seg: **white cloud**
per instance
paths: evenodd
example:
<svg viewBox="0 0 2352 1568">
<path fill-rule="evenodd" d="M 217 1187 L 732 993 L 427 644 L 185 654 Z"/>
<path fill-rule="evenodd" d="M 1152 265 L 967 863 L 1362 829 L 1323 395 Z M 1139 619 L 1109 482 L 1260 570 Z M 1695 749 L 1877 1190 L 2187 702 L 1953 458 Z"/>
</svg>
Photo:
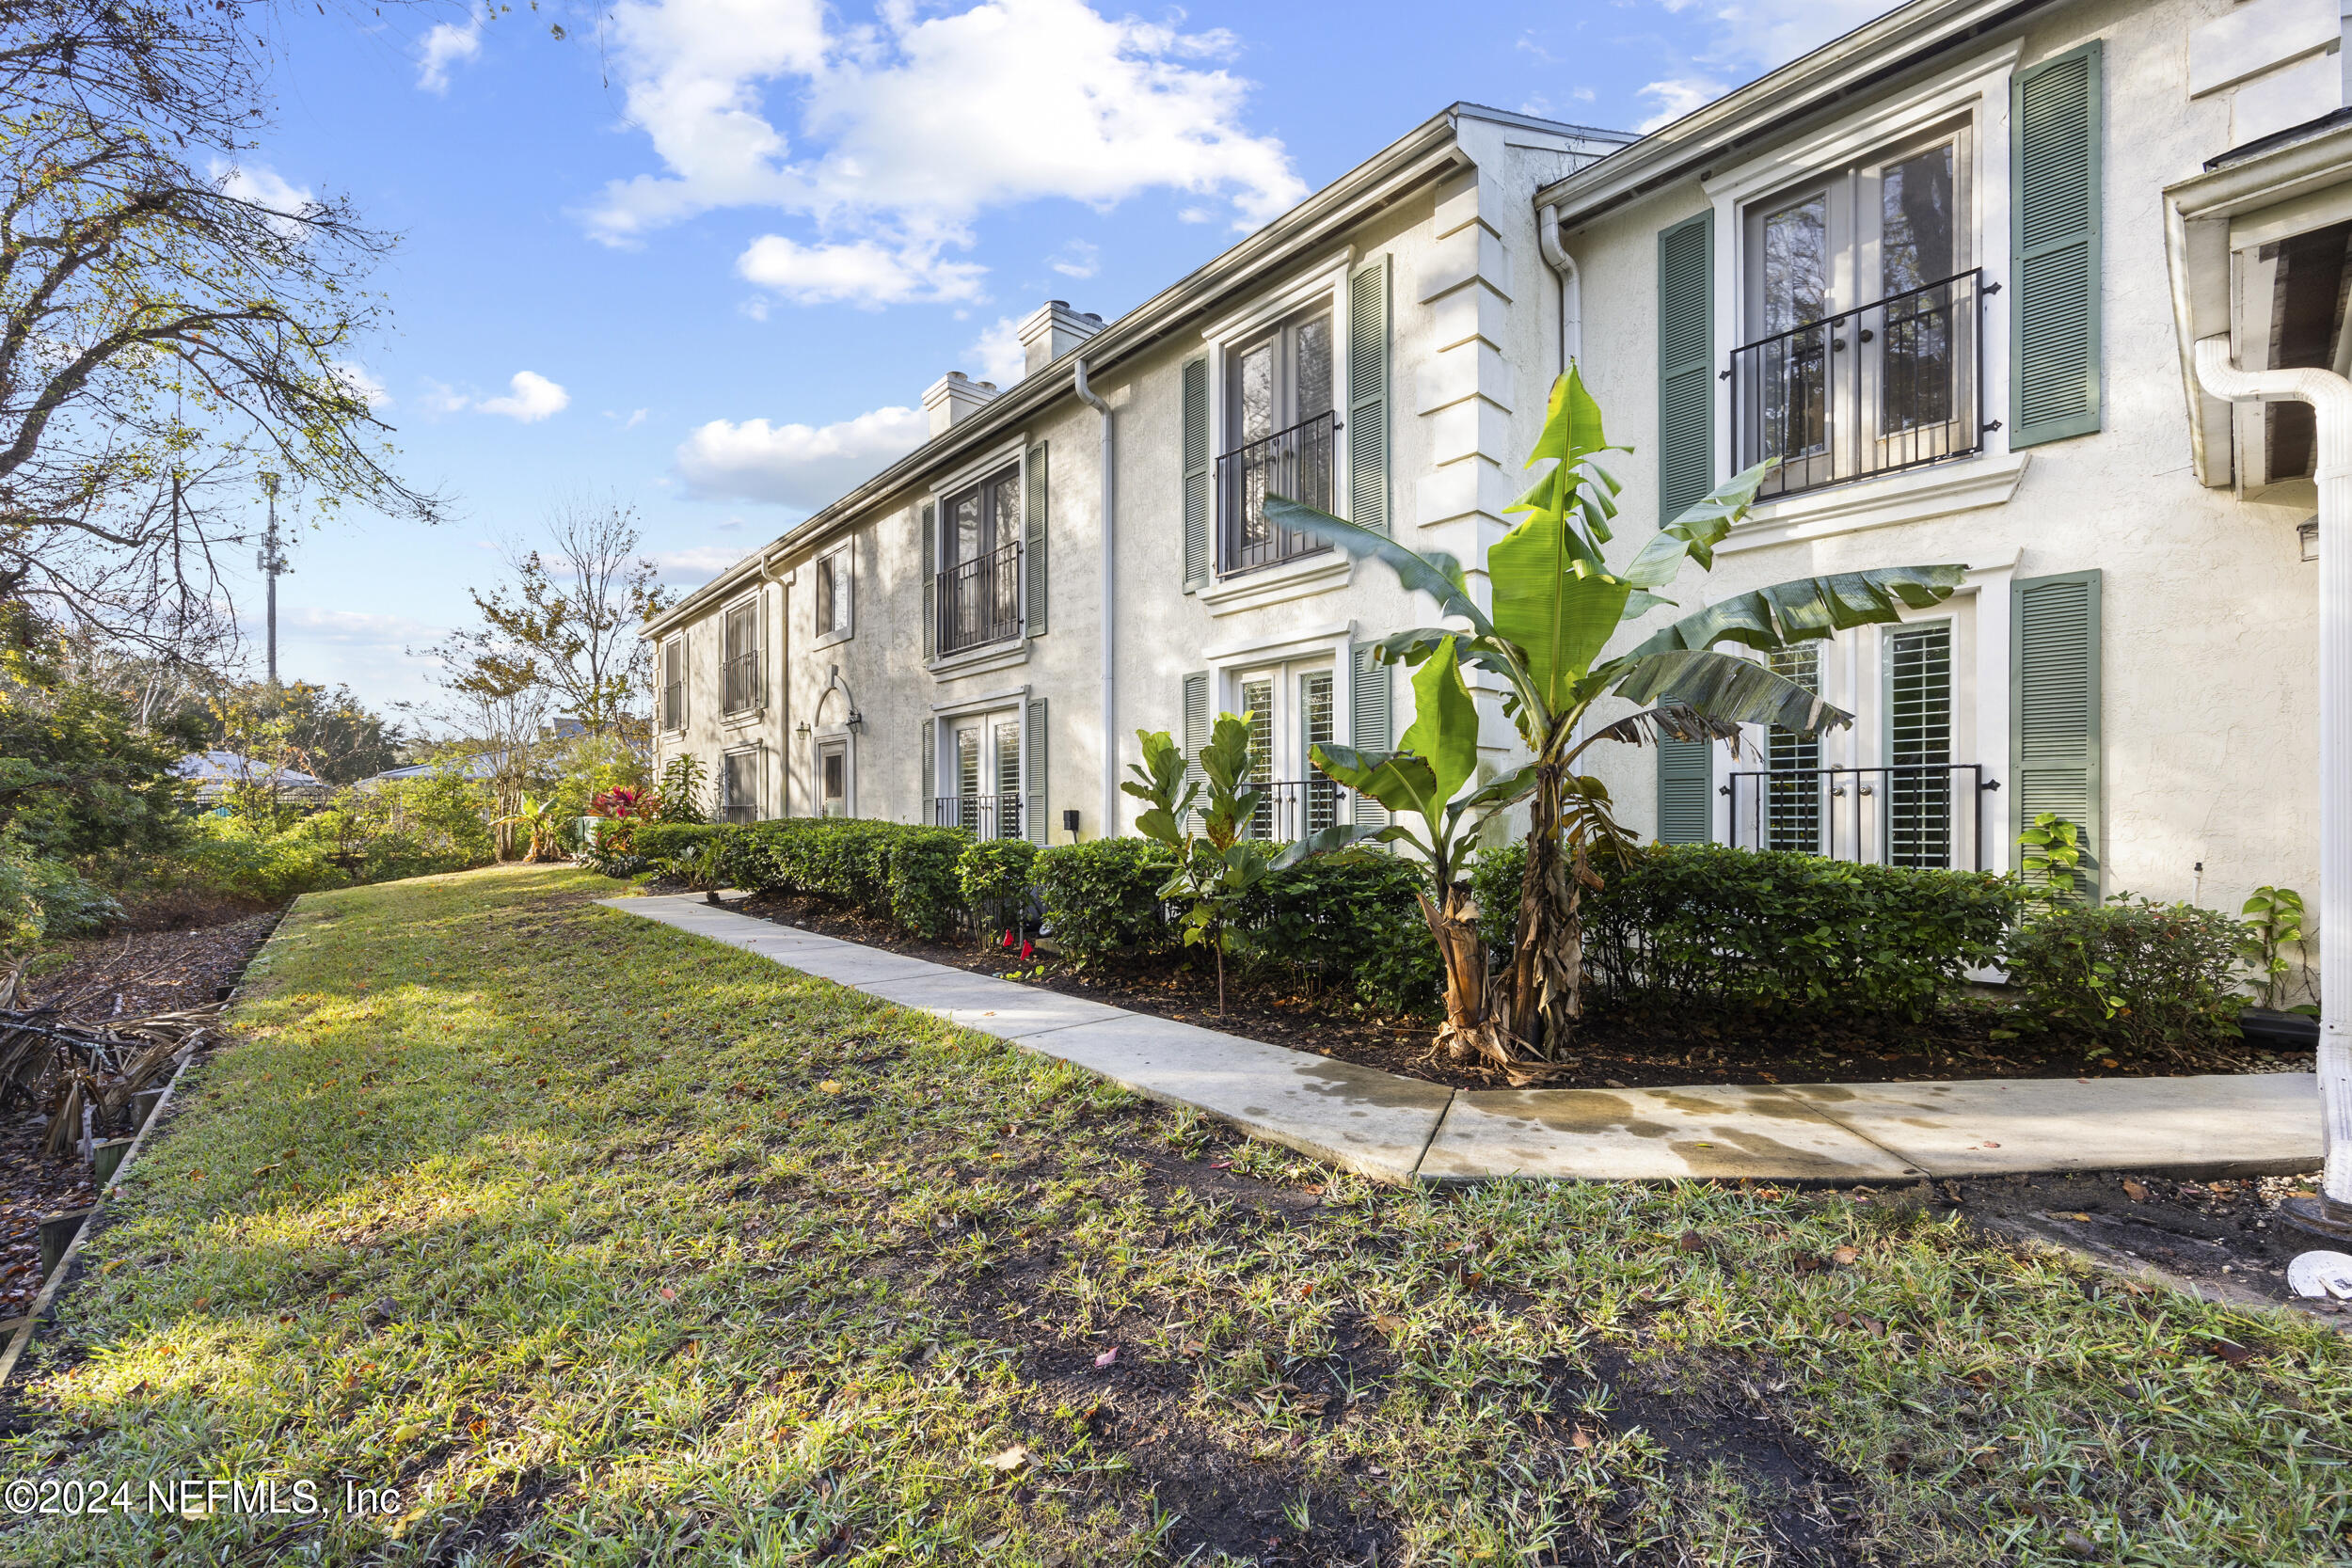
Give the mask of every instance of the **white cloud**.
<svg viewBox="0 0 2352 1568">
<path fill-rule="evenodd" d="M 701 495 L 783 503 L 810 510 L 824 505 L 921 443 L 929 435 L 928 417 L 918 408 L 893 406 L 871 411 L 821 428 L 799 423 L 770 424 L 767 420 L 712 420 L 696 429 L 676 451 L 676 467 L 689 486 Z"/>
<path fill-rule="evenodd" d="M 470 405 L 472 400 L 469 395 L 459 392 L 452 386 L 428 377 L 423 379 L 425 391 L 420 403 L 429 417 L 437 418 L 461 411 Z"/>
<path fill-rule="evenodd" d="M 697 213 L 728 206 L 771 207 L 812 222 L 814 242 L 769 236 L 740 264 L 779 273 L 791 298 L 875 304 L 977 298 L 979 267 L 939 260 L 942 250 L 970 244 L 970 224 L 982 211 L 1047 197 L 1106 207 L 1150 189 L 1170 189 L 1223 207 L 1247 226 L 1265 222 L 1306 194 L 1280 141 L 1247 131 L 1242 113 L 1251 86 L 1217 65 L 1234 48 L 1231 35 L 1104 17 L 1081 0 L 990 0 L 945 16 L 885 3 L 874 24 L 829 33 L 821 0 L 626 0 L 613 11 L 616 58 L 631 122 L 647 133 L 663 170 L 610 184 L 586 220 L 596 236 L 618 245 Z M 855 288 L 842 277 L 844 264 L 882 266 L 882 287 Z M 784 128 L 796 111 L 799 147 Z"/>
<path fill-rule="evenodd" d="M 1093 277 L 1099 269 L 1099 247 L 1091 242 L 1074 239 L 1066 243 L 1056 257 L 1049 259 L 1048 265 L 1056 272 L 1071 277 L 1083 279 Z"/>
<path fill-rule="evenodd" d="M 1704 106 L 1728 90 L 1726 84 L 1705 77 L 1685 77 L 1653 82 L 1639 89 L 1639 95 L 1657 105 L 1658 111 L 1641 123 L 1639 130 L 1645 134 L 1654 131 Z"/>
<path fill-rule="evenodd" d="M 692 586 L 715 578 L 743 559 L 749 552 L 740 546 L 722 544 L 655 552 L 648 557 L 660 571 L 665 582 L 674 586 Z"/>
<path fill-rule="evenodd" d="M 541 421 L 566 407 L 570 401 L 569 393 L 560 385 L 533 372 L 522 370 L 510 378 L 510 395 L 483 400 L 475 405 L 480 412 L 512 418 L 525 423 Z"/>
<path fill-rule="evenodd" d="M 215 157 L 210 164 L 210 171 L 220 192 L 231 199 L 255 206 L 271 214 L 267 225 L 282 238 L 291 241 L 300 239 L 308 230 L 298 217 L 313 205 L 312 193 L 306 187 L 296 187 L 264 164 L 230 163 Z"/>
<path fill-rule="evenodd" d="M 649 409 L 641 407 L 632 411 L 628 417 L 623 425 L 624 430 L 634 429 L 648 418 Z"/>
<path fill-rule="evenodd" d="M 1026 370 L 1025 349 L 1018 337 L 1019 318 L 1007 316 L 1000 318 L 967 346 L 966 355 L 977 364 L 979 379 L 992 381 L 1001 388 L 1009 388 L 1025 378 Z"/>
<path fill-rule="evenodd" d="M 330 369 L 330 374 L 373 409 L 388 406 L 393 400 L 386 386 L 362 365 L 355 361 L 338 361 Z"/>
<path fill-rule="evenodd" d="M 912 302 L 947 302 L 977 299 L 985 269 L 976 264 L 941 261 L 937 244 L 915 243 L 895 247 L 870 241 L 806 245 L 772 233 L 756 239 L 737 261 L 739 275 L 802 304 L 846 302 L 867 308 Z"/>
<path fill-rule="evenodd" d="M 480 53 L 483 14 L 477 9 L 463 27 L 447 22 L 437 24 L 427 34 L 421 48 L 418 82 L 419 88 L 445 96 L 449 88 L 451 67 L 476 59 Z"/>
</svg>

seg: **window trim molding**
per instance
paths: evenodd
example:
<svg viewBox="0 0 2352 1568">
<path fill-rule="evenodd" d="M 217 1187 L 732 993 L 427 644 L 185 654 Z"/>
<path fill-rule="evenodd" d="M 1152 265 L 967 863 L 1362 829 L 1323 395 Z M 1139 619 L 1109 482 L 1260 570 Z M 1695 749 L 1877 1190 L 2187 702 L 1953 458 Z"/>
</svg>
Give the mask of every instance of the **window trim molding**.
<svg viewBox="0 0 2352 1568">
<path fill-rule="evenodd" d="M 1327 299 L 1333 332 L 1332 398 L 1335 414 L 1343 424 L 1353 397 L 1348 345 L 1352 341 L 1348 285 L 1358 260 L 1357 248 L 1351 243 L 1317 267 L 1283 285 L 1263 291 L 1248 304 L 1203 326 L 1200 332 L 1206 350 L 1207 429 L 1209 433 L 1208 529 L 1212 586 L 1217 580 L 1216 553 L 1221 531 L 1216 466 L 1226 452 L 1228 347 Z M 1334 499 L 1353 494 L 1347 440 L 1333 442 L 1332 493 Z"/>
<path fill-rule="evenodd" d="M 765 820 L 764 806 L 768 784 L 766 762 L 767 743 L 763 737 L 723 746 L 720 754 L 719 786 L 722 811 L 731 809 L 733 802 L 728 799 L 726 765 L 731 758 L 745 756 L 754 757 L 755 779 L 753 786 L 752 821 Z"/>
<path fill-rule="evenodd" d="M 1025 574 L 1025 533 L 1028 495 L 1028 459 L 1034 444 L 1025 439 L 1010 448 L 997 448 L 988 461 L 959 470 L 946 485 L 934 485 L 926 495 L 933 507 L 932 576 L 919 590 L 927 596 L 938 593 L 938 579 L 949 570 L 946 546 L 949 525 L 948 503 L 962 491 L 977 489 L 985 499 L 987 485 L 1009 469 L 1022 505 L 1022 527 L 1014 542 L 1024 544 L 1023 564 L 1015 570 L 1022 589 L 1014 633 L 945 655 L 933 654 L 925 666 L 942 678 L 967 672 L 963 667 L 976 664 L 991 668 L 1025 661 L 1029 641 L 1029 621 Z M 914 511 L 916 529 L 922 528 L 920 505 Z M 999 537 L 998 548 L 1008 542 Z"/>
<path fill-rule="evenodd" d="M 1017 435 L 928 483 L 923 499 L 942 502 L 955 493 L 973 486 L 1007 466 L 1017 467 L 1025 499 L 1027 452 L 1033 443 L 1025 433 Z M 945 505 L 941 505 L 939 526 L 945 534 Z M 916 525 L 920 526 L 920 504 L 914 510 Z"/>
<path fill-rule="evenodd" d="M 678 649 L 678 684 L 680 688 L 679 722 L 674 726 L 661 723 L 662 715 L 657 710 L 656 722 L 658 735 L 682 738 L 691 722 L 691 661 L 687 654 L 688 632 L 691 627 L 681 627 L 661 640 L 657 648 L 657 670 L 661 672 L 672 647 Z M 658 708 L 666 692 L 667 682 L 659 680 L 656 697 Z"/>
<path fill-rule="evenodd" d="M 826 648 L 855 638 L 857 612 L 857 534 L 852 531 L 834 545 L 812 554 L 808 563 L 813 585 L 810 593 L 812 625 L 815 628 L 819 595 L 816 591 L 816 579 L 826 561 L 839 561 L 842 564 L 834 568 L 834 594 L 836 610 L 846 608 L 846 625 L 840 629 L 816 629 L 811 641 L 811 651 Z"/>
<path fill-rule="evenodd" d="M 1969 116 L 1970 253 L 1980 258 L 1989 283 L 2005 285 L 1983 302 L 1981 377 L 1986 409 L 2006 409 L 2010 376 L 2010 299 L 2005 269 L 2011 215 L 2010 85 L 2025 41 L 2022 37 L 1982 52 L 1904 89 L 1861 105 L 1804 135 L 1708 176 L 1700 183 L 1716 214 L 1714 309 L 1719 372 L 1745 342 L 1748 245 L 1744 214 L 1748 204 L 1862 158 L 1877 148 L 1892 147 L 1963 112 Z M 1714 383 L 1716 482 L 1731 473 L 1733 430 L 1730 380 L 1719 373 Z M 2009 455 L 2009 422 L 2003 413 L 2000 429 L 1983 432 L 1979 452 L 1954 460 L 1954 467 Z"/>
<path fill-rule="evenodd" d="M 721 648 L 721 727 L 737 728 L 757 721 L 767 710 L 771 685 L 767 676 L 768 652 L 765 583 L 752 585 L 721 604 L 717 611 Z M 736 611 L 749 608 L 755 640 L 755 650 L 758 659 L 758 701 L 747 706 L 732 710 L 725 708 L 725 666 L 727 662 L 726 628 L 728 620 Z"/>
</svg>

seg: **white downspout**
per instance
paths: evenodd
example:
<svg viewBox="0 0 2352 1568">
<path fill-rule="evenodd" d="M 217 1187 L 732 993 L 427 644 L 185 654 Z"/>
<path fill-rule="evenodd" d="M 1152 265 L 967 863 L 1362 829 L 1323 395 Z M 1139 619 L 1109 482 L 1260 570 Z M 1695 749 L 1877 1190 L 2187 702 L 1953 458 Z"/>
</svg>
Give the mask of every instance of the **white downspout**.
<svg viewBox="0 0 2352 1568">
<path fill-rule="evenodd" d="M 1084 358 L 1074 361 L 1074 394 L 1101 416 L 1101 483 L 1099 565 L 1102 584 L 1099 634 L 1102 652 L 1102 694 L 1103 754 L 1099 837 L 1117 836 L 1120 831 L 1119 731 L 1116 649 L 1116 564 L 1114 423 L 1112 406 L 1089 388 Z"/>
<path fill-rule="evenodd" d="M 1581 275 L 1577 263 L 1561 244 L 1557 207 L 1549 203 L 1539 210 L 1539 246 L 1544 259 L 1558 277 L 1559 310 L 1561 323 L 1560 369 L 1564 375 L 1571 362 L 1581 357 Z"/>
<path fill-rule="evenodd" d="M 2226 333 L 2197 341 L 2193 357 L 2198 381 L 2211 395 L 2232 401 L 2302 401 L 2313 406 L 2316 429 L 2319 552 L 2320 923 L 2322 1016 L 2316 1067 L 2322 1108 L 2324 1177 L 2318 1218 L 2330 1232 L 2352 1236 L 2352 380 L 2316 367 L 2246 372 L 2232 366 Z"/>
</svg>

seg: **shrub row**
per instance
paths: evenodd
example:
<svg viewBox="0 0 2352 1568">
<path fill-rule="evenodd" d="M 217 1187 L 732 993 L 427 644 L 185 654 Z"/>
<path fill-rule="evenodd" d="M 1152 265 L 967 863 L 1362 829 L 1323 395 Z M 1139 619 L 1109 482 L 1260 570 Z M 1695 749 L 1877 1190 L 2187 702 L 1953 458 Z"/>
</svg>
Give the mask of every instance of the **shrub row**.
<svg viewBox="0 0 2352 1568">
<path fill-rule="evenodd" d="M 744 889 L 823 897 L 935 941 L 952 934 L 964 925 L 966 909 L 958 873 L 959 861 L 975 841 L 964 830 L 843 818 L 787 818 L 721 830 L 721 864 L 725 880 Z M 640 831 L 639 843 L 666 830 L 651 827 Z"/>
<path fill-rule="evenodd" d="M 1852 864 L 1807 855 L 1692 845 L 1645 847 L 1622 867 L 1600 868 L 1604 885 L 1583 897 L 1585 973 L 1597 1004 L 1639 1009 L 1881 1015 L 1916 1021 L 1971 971 L 1995 963 L 2020 901 L 2017 883 L 1994 874 Z M 1524 847 L 1517 845 L 1483 853 L 1471 879 L 1490 942 L 1507 952 L 1523 878 Z"/>
</svg>

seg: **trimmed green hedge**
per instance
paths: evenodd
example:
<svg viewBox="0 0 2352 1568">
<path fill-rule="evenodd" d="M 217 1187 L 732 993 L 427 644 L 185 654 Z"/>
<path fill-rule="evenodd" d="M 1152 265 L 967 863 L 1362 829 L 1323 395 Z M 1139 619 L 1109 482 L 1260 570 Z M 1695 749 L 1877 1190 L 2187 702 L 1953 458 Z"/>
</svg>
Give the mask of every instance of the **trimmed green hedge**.
<svg viewBox="0 0 2352 1568">
<path fill-rule="evenodd" d="M 2247 928 L 2227 914 L 2191 905 L 2121 900 L 2094 909 L 2061 909 L 2032 921 L 2013 936 L 2005 958 L 2010 983 L 2028 997 L 2028 1016 L 2122 1051 L 2155 1054 L 2182 1047 L 2211 1046 L 2241 1033 L 2235 1019 L 2250 999 L 2241 992 L 2240 947 Z"/>
<path fill-rule="evenodd" d="M 1037 854 L 1033 867 L 1034 885 L 1054 942 L 1080 962 L 1139 957 L 1174 948 L 1178 940 L 1156 892 L 1169 877 L 1172 862 L 1166 848 L 1139 837 L 1117 837 L 1046 848 Z"/>
<path fill-rule="evenodd" d="M 1624 869 L 1601 869 L 1605 886 L 1583 896 L 1585 966 L 1594 1001 L 1606 1006 L 1675 1011 L 1877 1014 L 1916 1021 L 1972 970 L 1996 964 L 2022 897 L 2017 882 L 1993 874 L 1853 864 L 1808 855 L 1690 845 L 1646 847 Z M 1488 941 L 1507 954 L 1523 876 L 1524 847 L 1516 845 L 1484 853 L 1471 878 Z"/>
<path fill-rule="evenodd" d="M 952 935 L 964 925 L 965 910 L 958 877 L 958 862 L 973 839 L 961 830 L 845 818 L 787 818 L 726 830 L 724 859 L 729 882 L 748 890 L 823 897 L 934 940 Z"/>
<path fill-rule="evenodd" d="M 635 859 L 647 863 L 663 862 L 692 851 L 721 834 L 723 829 L 708 824 L 654 822 L 639 825 L 633 836 L 630 852 Z"/>
</svg>

